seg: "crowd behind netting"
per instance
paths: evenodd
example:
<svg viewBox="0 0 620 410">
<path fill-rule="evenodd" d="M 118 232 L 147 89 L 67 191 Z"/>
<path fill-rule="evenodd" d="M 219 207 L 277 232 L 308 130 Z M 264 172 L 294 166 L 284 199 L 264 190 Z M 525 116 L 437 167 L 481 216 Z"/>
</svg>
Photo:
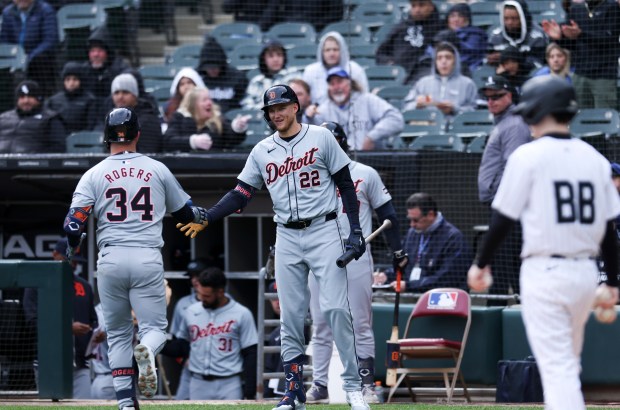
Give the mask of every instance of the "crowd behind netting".
<svg viewBox="0 0 620 410">
<path fill-rule="evenodd" d="M 331 120 L 343 125 L 352 151 L 415 148 L 415 139 L 424 134 L 447 134 L 472 113 L 489 114 L 489 97 L 481 91 L 492 76 L 505 78 L 514 105 L 518 100 L 521 86 L 529 77 L 545 75 L 560 76 L 575 86 L 580 108 L 603 108 L 617 118 L 620 45 L 620 2 L 616 0 L 544 0 L 468 1 L 448 0 L 374 1 L 287 1 L 255 0 L 248 2 L 224 0 L 220 6 L 233 23 L 211 24 L 201 44 L 181 44 L 160 64 L 141 64 L 136 39 L 140 26 L 162 31 L 170 23 L 166 13 L 174 13 L 174 4 L 163 0 L 139 3 L 126 0 L 90 4 L 39 0 L 5 0 L 0 31 L 0 87 L 5 91 L 0 106 L 0 153 L 31 153 L 74 152 L 72 141 L 76 135 L 100 138 L 105 114 L 115 107 L 131 107 L 140 117 L 142 132 L 139 149 L 146 153 L 229 151 L 248 149 L 271 132 L 260 110 L 264 91 L 273 84 L 288 84 L 297 92 L 302 108 L 302 122 L 317 124 Z M 204 19 L 214 23 L 212 13 Z"/>
</svg>

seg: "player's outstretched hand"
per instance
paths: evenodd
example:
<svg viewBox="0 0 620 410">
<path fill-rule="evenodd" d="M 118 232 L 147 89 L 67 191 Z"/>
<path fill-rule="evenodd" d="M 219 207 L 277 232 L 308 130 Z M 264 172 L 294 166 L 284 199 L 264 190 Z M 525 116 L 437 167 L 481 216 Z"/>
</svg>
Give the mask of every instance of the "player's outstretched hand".
<svg viewBox="0 0 620 410">
<path fill-rule="evenodd" d="M 486 266 L 483 268 L 478 267 L 475 263 L 469 268 L 467 281 L 469 288 L 473 291 L 478 292 L 482 292 L 486 290 L 491 286 L 493 282 L 490 267 Z"/>
<path fill-rule="evenodd" d="M 185 236 L 189 236 L 193 239 L 203 230 L 208 226 L 208 222 L 206 221 L 201 223 L 197 223 L 191 222 L 186 224 L 180 223 L 176 224 L 176 228 L 185 233 Z"/>
<path fill-rule="evenodd" d="M 355 260 L 357 260 L 362 256 L 366 249 L 365 242 L 362 232 L 361 228 L 356 228 L 351 230 L 351 232 L 347 241 L 346 250 L 353 249 L 355 252 Z"/>
</svg>

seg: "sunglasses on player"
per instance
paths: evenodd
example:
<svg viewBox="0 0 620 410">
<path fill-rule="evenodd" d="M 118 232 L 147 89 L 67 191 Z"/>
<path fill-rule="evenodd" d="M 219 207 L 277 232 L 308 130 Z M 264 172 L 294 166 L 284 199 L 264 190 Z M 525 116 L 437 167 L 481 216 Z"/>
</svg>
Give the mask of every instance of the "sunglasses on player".
<svg viewBox="0 0 620 410">
<path fill-rule="evenodd" d="M 496 94 L 488 96 L 485 96 L 485 99 L 493 101 L 496 101 L 502 98 L 509 93 L 507 93 L 506 91 L 506 93 Z"/>
</svg>

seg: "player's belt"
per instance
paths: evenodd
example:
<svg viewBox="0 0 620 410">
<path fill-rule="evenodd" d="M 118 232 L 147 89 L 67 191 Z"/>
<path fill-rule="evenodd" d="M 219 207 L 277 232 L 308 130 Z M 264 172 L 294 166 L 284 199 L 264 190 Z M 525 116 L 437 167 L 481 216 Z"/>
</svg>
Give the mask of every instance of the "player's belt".
<svg viewBox="0 0 620 410">
<path fill-rule="evenodd" d="M 576 256 L 568 256 L 557 254 L 553 254 L 549 256 L 552 258 L 559 259 L 585 259 L 596 260 L 596 256 L 590 256 L 586 255 L 582 256 L 574 255 Z"/>
<path fill-rule="evenodd" d="M 223 379 L 226 379 L 239 376 L 241 374 L 239 373 L 225 376 L 213 375 L 205 375 L 193 372 L 191 372 L 192 376 L 194 376 L 198 378 L 200 378 L 206 381 L 211 381 Z"/>
<path fill-rule="evenodd" d="M 310 226 L 313 220 L 313 219 L 306 219 L 308 220 L 303 220 L 291 222 L 282 225 L 285 227 L 291 229 L 304 229 Z M 337 218 L 337 212 L 332 212 L 325 215 L 324 220 L 327 221 L 333 220 Z M 320 218 L 316 218 L 314 219 L 319 219 Z"/>
</svg>

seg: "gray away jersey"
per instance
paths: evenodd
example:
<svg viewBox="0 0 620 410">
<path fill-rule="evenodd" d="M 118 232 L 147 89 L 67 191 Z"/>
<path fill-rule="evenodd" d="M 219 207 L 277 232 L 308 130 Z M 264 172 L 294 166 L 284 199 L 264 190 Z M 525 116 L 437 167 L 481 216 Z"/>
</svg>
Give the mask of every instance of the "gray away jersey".
<svg viewBox="0 0 620 410">
<path fill-rule="evenodd" d="M 100 249 L 105 245 L 110 244 L 127 246 L 161 248 L 164 244 L 162 237 L 162 220 L 167 212 L 174 212 L 182 208 L 190 198 L 183 190 L 169 169 L 162 163 L 139 153 L 123 153 L 108 157 L 87 171 L 80 180 L 73 195 L 71 207 L 94 206 L 93 216 L 97 218 L 97 244 Z"/>
<path fill-rule="evenodd" d="M 189 361 L 189 371 L 203 375 L 228 376 L 240 373 L 243 369 L 241 350 L 258 343 L 257 331 L 252 314 L 249 309 L 235 301 L 227 295 L 230 300 L 225 306 L 215 309 L 205 309 L 200 301 L 187 307 L 183 316 L 183 323 L 175 337 L 190 341 L 191 351 Z"/>
<path fill-rule="evenodd" d="M 258 189 L 266 185 L 271 197 L 275 214 L 274 221 L 280 223 L 316 218 L 337 210 L 338 204 L 335 181 L 330 177 L 351 162 L 330 131 L 322 127 L 312 125 L 302 124 L 301 132 L 289 143 L 280 138 L 277 132 L 257 144 L 252 150 L 238 179 Z"/>
<path fill-rule="evenodd" d="M 359 215 L 360 223 L 364 237 L 368 236 L 372 231 L 372 219 L 373 211 L 385 204 L 392 199 L 387 189 L 383 183 L 377 171 L 371 167 L 355 161 L 351 161 L 349 167 L 352 179 L 355 187 L 359 209 Z M 341 223 L 343 234 L 343 238 L 348 238 L 350 231 L 350 225 L 341 201 L 339 201 Z"/>
</svg>

